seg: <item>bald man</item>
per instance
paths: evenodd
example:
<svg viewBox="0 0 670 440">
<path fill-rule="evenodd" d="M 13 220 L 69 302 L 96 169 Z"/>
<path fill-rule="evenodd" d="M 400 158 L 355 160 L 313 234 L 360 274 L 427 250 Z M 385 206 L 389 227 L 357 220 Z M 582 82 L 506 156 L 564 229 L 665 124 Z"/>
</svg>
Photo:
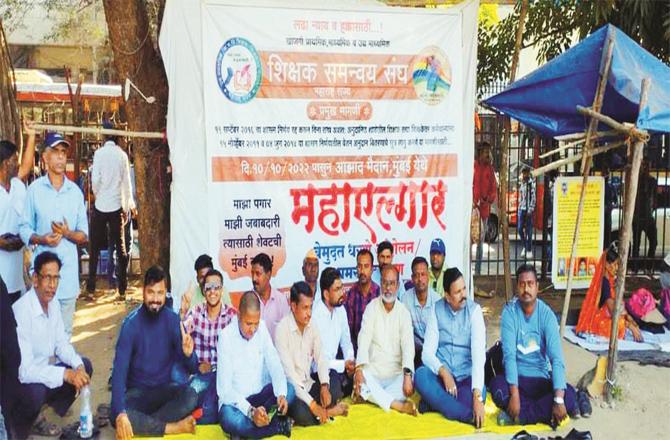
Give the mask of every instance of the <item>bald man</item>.
<svg viewBox="0 0 670 440">
<path fill-rule="evenodd" d="M 241 297 L 238 314 L 221 333 L 217 345 L 218 358 L 217 379 L 217 392 L 219 399 L 219 421 L 224 431 L 233 437 L 256 438 L 270 437 L 274 435 L 290 436 L 291 424 L 286 415 L 289 405 L 293 402 L 295 394 L 292 385 L 288 383 L 277 351 L 274 346 L 268 330 L 261 318 L 261 306 L 259 297 L 254 291 L 248 291 Z M 276 408 L 277 414 L 273 417 L 272 412 Z"/>
</svg>

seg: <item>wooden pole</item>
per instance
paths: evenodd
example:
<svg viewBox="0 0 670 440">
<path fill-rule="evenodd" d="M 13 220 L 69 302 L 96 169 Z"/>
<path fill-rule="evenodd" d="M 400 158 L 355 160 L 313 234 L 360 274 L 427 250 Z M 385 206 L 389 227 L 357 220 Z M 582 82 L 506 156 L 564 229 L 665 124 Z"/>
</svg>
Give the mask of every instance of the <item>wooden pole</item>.
<svg viewBox="0 0 670 440">
<path fill-rule="evenodd" d="M 45 130 L 63 132 L 69 132 L 82 133 L 106 135 L 116 135 L 121 136 L 154 139 L 163 139 L 165 134 L 157 132 L 145 132 L 129 131 L 114 129 L 108 129 L 92 127 L 80 127 L 60 125 L 40 124 L 36 123 L 32 126 L 37 130 Z"/>
<path fill-rule="evenodd" d="M 638 185 L 639 172 L 643 156 L 644 139 L 638 139 L 633 146 L 629 178 L 625 179 L 628 185 L 625 189 L 624 221 L 620 237 L 619 255 L 621 260 L 617 272 L 615 305 L 608 353 L 607 372 L 605 388 L 606 401 L 611 402 L 616 381 L 618 338 L 618 323 L 624 295 L 628 255 L 634 211 Z M 650 82 L 646 77 L 642 82 L 639 107 L 640 111 L 646 106 Z"/>
<path fill-rule="evenodd" d="M 585 108 L 581 106 L 577 106 L 577 111 L 582 114 L 598 120 L 598 121 L 610 126 L 616 130 L 633 138 L 640 140 L 648 137 L 648 133 L 642 130 L 637 129 L 636 127 L 620 123 L 609 117 L 591 109 Z"/>
<path fill-rule="evenodd" d="M 591 165 L 591 150 L 594 139 L 592 134 L 597 131 L 598 120 L 595 118 L 591 118 L 586 134 L 586 142 L 582 152 L 584 159 L 582 163 L 582 170 L 583 178 L 580 196 L 571 252 L 567 267 L 568 269 L 568 277 L 561 319 L 560 331 L 561 337 L 563 337 L 569 309 L 574 273 L 572 268 L 577 251 L 579 234 L 584 206 L 584 201 Z M 603 101 L 610 69 L 614 44 L 611 36 L 606 42 L 604 59 L 602 58 L 599 72 L 600 76 L 593 104 L 593 108 L 596 112 L 600 111 Z"/>
<path fill-rule="evenodd" d="M 579 161 L 584 157 L 584 153 L 582 152 L 556 161 L 536 169 L 531 172 L 531 177 L 536 177 L 554 169 Z M 622 146 L 627 143 L 624 141 L 619 141 L 612 144 L 591 149 L 590 156 L 594 156 Z"/>
<path fill-rule="evenodd" d="M 508 180 L 509 158 L 509 151 L 511 140 L 511 122 L 509 116 L 505 116 L 504 121 L 504 129 L 501 156 L 500 172 L 499 205 L 500 220 L 503 242 L 503 256 L 505 287 L 505 297 L 508 302 L 512 298 L 513 294 L 511 275 L 511 265 L 509 235 L 509 224 L 507 212 L 508 205 L 507 196 Z M 528 0 L 523 0 L 521 6 L 520 14 L 510 72 L 510 83 L 514 82 L 518 65 L 519 55 L 523 37 L 523 33 L 528 7 Z"/>
<path fill-rule="evenodd" d="M 586 142 L 585 140 L 585 136 L 582 136 L 582 138 L 573 142 L 570 142 L 553 150 L 547 151 L 549 152 L 544 153 L 539 156 L 540 159 L 548 157 L 565 150 L 582 144 Z M 596 140 L 601 137 L 607 136 L 611 136 L 621 134 L 617 131 L 612 131 L 608 132 L 598 132 L 593 135 L 593 139 Z"/>
</svg>

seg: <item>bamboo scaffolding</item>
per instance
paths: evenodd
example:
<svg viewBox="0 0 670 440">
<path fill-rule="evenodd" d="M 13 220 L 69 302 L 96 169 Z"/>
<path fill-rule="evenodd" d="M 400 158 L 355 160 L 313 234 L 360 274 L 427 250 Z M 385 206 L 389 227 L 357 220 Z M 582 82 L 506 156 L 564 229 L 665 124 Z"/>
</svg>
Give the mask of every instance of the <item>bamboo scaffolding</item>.
<svg viewBox="0 0 670 440">
<path fill-rule="evenodd" d="M 533 178 L 546 173 L 549 171 L 560 168 L 566 165 L 579 161 L 584 157 L 583 152 L 581 152 L 576 154 L 567 156 L 567 157 L 556 161 L 531 171 L 531 175 Z M 620 141 L 612 144 L 595 148 L 592 149 L 590 155 L 594 156 L 622 146 L 627 145 L 627 141 Z"/>
<path fill-rule="evenodd" d="M 156 139 L 164 139 L 164 133 L 154 132 L 145 132 L 129 131 L 114 129 L 109 129 L 94 127 L 83 127 L 63 125 L 55 125 L 35 123 L 31 127 L 37 130 L 45 130 L 61 132 L 84 133 L 89 134 L 112 135 L 141 138 Z"/>
<path fill-rule="evenodd" d="M 565 150 L 582 144 L 586 142 L 584 134 L 581 139 L 569 143 L 547 152 L 539 156 L 542 159 L 550 156 L 554 154 L 559 153 Z M 613 131 L 603 132 L 598 132 L 591 138 L 595 141 L 602 137 L 603 137 L 621 134 L 618 131 L 614 130 Z"/>
</svg>

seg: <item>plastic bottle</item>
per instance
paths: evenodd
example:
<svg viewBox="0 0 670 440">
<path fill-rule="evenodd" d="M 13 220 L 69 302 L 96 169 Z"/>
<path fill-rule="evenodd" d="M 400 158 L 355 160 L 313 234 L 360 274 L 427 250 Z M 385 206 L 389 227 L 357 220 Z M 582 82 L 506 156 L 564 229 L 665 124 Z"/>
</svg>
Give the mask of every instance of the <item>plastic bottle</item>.
<svg viewBox="0 0 670 440">
<path fill-rule="evenodd" d="M 81 438 L 91 438 L 93 434 L 93 421 L 91 409 L 91 392 L 88 385 L 87 385 L 81 389 L 80 396 L 81 403 L 80 410 L 80 424 L 78 432 Z"/>
</svg>

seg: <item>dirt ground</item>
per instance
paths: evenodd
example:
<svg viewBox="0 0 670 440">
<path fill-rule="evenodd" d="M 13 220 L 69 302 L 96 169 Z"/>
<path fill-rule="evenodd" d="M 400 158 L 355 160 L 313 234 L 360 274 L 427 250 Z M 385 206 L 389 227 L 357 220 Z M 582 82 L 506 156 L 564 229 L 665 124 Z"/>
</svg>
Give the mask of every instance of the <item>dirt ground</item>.
<svg viewBox="0 0 670 440">
<path fill-rule="evenodd" d="M 621 362 L 617 380 L 623 391 L 622 397 L 611 409 L 599 400 L 593 401 L 593 415 L 589 418 L 572 421 L 568 427 L 560 429 L 558 433 L 543 433 L 544 436 L 560 434 L 564 435 L 573 427 L 581 431 L 590 430 L 594 439 L 658 439 L 667 438 L 670 431 L 670 369 L 651 366 L 642 366 L 635 362 Z M 106 386 L 113 360 L 115 340 L 121 323 L 128 312 L 142 302 L 139 280 L 132 280 L 125 303 L 117 301 L 113 291 L 104 289 L 104 281 L 100 280 L 100 288 L 96 293 L 96 301 L 89 302 L 82 300 L 78 301 L 74 324 L 73 341 L 77 351 L 91 359 L 95 370 L 92 383 L 93 411 L 101 403 L 109 403 L 111 395 Z M 475 281 L 475 287 L 485 291 L 495 290 L 498 294 L 492 299 L 477 298 L 484 311 L 487 329 L 487 342 L 489 346 L 498 339 L 500 315 L 504 301 L 503 278 L 486 277 Z M 566 361 L 568 381 L 574 384 L 587 371 L 595 366 L 596 356 L 564 340 L 563 345 Z M 556 310 L 562 309 L 563 296 L 554 293 L 553 289 L 542 283 L 541 288 L 547 288 L 539 296 Z M 656 286 L 658 281 L 641 278 L 633 278 L 628 286 L 649 285 Z M 583 299 L 584 291 L 577 291 L 571 304 L 573 309 L 578 309 Z M 64 422 L 77 421 L 79 410 L 78 401 Z M 109 426 L 101 431 L 100 439 L 114 439 L 114 432 Z M 478 435 L 477 438 L 507 438 L 510 436 Z M 59 422 L 52 413 L 46 413 L 50 420 Z"/>
</svg>

